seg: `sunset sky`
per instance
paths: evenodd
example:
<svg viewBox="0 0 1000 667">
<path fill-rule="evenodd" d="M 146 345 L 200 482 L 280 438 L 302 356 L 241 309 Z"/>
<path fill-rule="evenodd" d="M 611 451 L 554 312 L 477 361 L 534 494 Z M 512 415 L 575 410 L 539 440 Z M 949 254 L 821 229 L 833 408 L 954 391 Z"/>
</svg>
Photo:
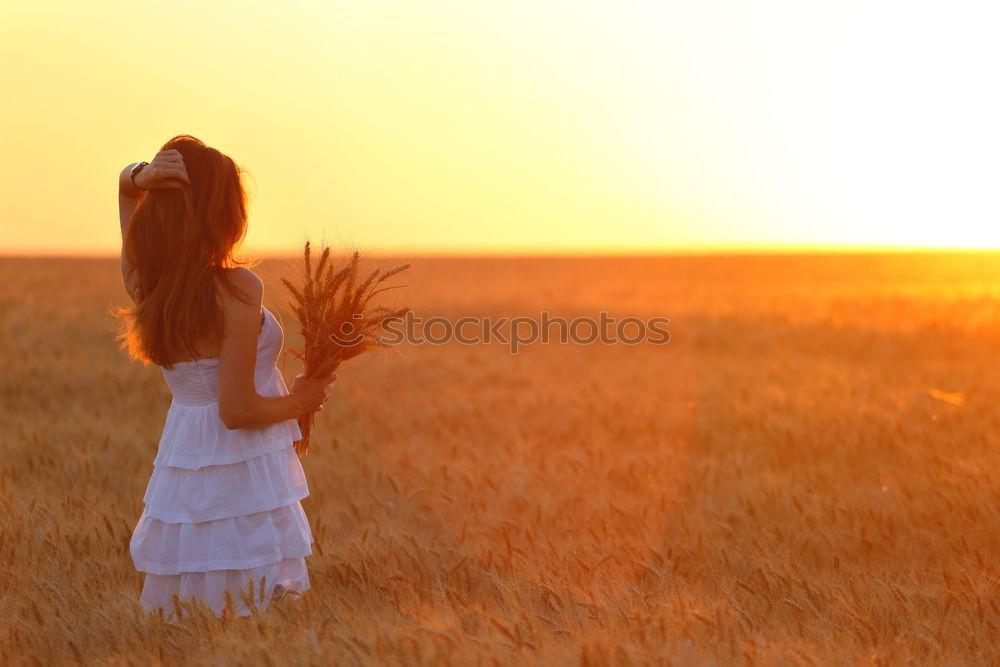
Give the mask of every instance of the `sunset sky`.
<svg viewBox="0 0 1000 667">
<path fill-rule="evenodd" d="M 277 2 L 97 1 L 6 3 L 0 9 L 1 159 L 0 164 L 0 253 L 117 253 L 119 246 L 116 191 L 118 171 L 127 163 L 151 158 L 168 137 L 187 132 L 228 154 L 252 174 L 249 249 L 258 252 L 295 251 L 307 236 L 387 252 L 588 252 L 780 247 L 799 244 L 1000 247 L 1000 96 L 995 81 L 1000 52 L 994 3 L 849 1 L 532 2 Z"/>
</svg>

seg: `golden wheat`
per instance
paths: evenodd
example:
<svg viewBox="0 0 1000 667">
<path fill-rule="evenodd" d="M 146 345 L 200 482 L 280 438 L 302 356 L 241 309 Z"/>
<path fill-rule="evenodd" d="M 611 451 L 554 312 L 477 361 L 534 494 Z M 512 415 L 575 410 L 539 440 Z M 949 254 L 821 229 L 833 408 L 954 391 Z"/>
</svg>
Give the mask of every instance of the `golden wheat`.
<svg viewBox="0 0 1000 667">
<path fill-rule="evenodd" d="M 380 269 L 374 269 L 361 283 L 357 285 L 360 257 L 360 252 L 354 251 L 347 265 L 336 271 L 329 263 L 331 248 L 326 245 L 313 272 L 311 258 L 311 241 L 306 241 L 303 252 L 305 281 L 301 290 L 285 277 L 280 280 L 292 295 L 291 307 L 298 317 L 303 343 L 303 351 L 288 350 L 304 362 L 304 376 L 308 378 L 327 378 L 345 361 L 352 359 L 374 346 L 383 346 L 384 342 L 378 335 L 385 325 L 400 318 L 410 311 L 406 308 L 392 309 L 382 306 L 367 311 L 369 302 L 380 293 L 393 287 L 379 287 L 385 280 L 409 268 L 409 264 L 400 265 L 382 274 Z M 312 428 L 316 412 L 299 416 L 298 421 L 303 438 L 295 443 L 296 450 L 301 456 L 308 453 Z"/>
<path fill-rule="evenodd" d="M 503 345 L 409 345 L 370 364 L 346 364 L 313 433 L 315 451 L 303 460 L 312 493 L 303 502 L 314 533 L 310 591 L 247 619 L 192 614 L 175 626 L 141 612 L 137 602 L 142 580 L 127 552 L 170 398 L 159 372 L 128 361 L 114 343 L 115 322 L 105 308 L 126 299 L 114 259 L 5 259 L 0 262 L 0 448 L 0 664 L 577 665 L 1000 664 L 998 574 L 1000 491 L 999 375 L 990 369 L 1000 347 L 1000 258 L 986 253 L 920 256 L 424 259 L 408 281 L 407 302 L 416 312 L 443 316 L 596 315 L 671 317 L 668 345 L 528 345 L 516 357 Z M 278 278 L 301 264 L 299 257 L 261 263 L 266 305 L 280 318 L 294 323 Z M 288 345 L 303 348 L 298 328 L 285 324 Z M 286 378 L 298 371 L 299 361 L 288 359 Z"/>
</svg>

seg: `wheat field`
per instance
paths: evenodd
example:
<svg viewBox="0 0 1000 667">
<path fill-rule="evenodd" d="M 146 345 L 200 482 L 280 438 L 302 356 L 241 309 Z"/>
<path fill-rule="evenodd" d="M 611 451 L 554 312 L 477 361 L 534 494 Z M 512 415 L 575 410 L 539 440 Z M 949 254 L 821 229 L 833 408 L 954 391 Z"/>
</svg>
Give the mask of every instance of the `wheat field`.
<svg viewBox="0 0 1000 667">
<path fill-rule="evenodd" d="M 502 344 L 401 345 L 345 363 L 303 462 L 311 493 L 303 502 L 317 540 L 308 563 L 313 590 L 249 618 L 220 620 L 197 612 L 175 627 L 138 609 L 142 575 L 134 571 L 128 548 L 170 398 L 159 369 L 132 362 L 116 346 L 109 308 L 126 300 L 115 259 L 3 258 L 0 271 L 0 664 L 581 665 L 1000 664 L 1000 449 L 997 406 L 1000 394 L 1000 254 L 933 254 L 615 258 L 418 258 L 392 299 L 427 317 L 539 315 L 669 317 L 671 341 L 665 345 L 527 345 L 515 356 Z M 266 305 L 277 313 L 293 348 L 299 335 L 278 279 L 297 274 L 293 259 L 261 262 Z M 291 358 L 283 370 L 289 384 L 299 368 Z"/>
</svg>

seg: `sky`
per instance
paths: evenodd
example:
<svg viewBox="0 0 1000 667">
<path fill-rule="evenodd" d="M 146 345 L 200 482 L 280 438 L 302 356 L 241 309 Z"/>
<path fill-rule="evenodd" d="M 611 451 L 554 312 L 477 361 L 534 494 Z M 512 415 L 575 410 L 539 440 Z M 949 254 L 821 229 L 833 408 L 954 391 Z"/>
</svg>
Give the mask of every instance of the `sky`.
<svg viewBox="0 0 1000 667">
<path fill-rule="evenodd" d="M 746 0 L 560 2 L 535 0 L 383 2 L 126 1 L 34 2 L 0 5 L 0 141 L 0 254 L 115 254 L 120 250 L 116 182 L 123 165 L 151 158 L 172 135 L 189 133 L 229 155 L 249 173 L 250 227 L 245 248 L 260 253 L 296 252 L 306 238 L 387 253 L 660 252 L 691 250 L 861 246 L 1000 248 L 1000 91 L 995 84 L 1000 10 L 991 2 Z"/>
</svg>

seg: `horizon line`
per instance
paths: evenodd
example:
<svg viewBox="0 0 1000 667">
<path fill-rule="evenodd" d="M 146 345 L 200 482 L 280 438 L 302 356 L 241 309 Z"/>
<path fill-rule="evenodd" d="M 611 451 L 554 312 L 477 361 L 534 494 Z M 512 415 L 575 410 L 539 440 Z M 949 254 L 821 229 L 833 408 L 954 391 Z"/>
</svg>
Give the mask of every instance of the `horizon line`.
<svg viewBox="0 0 1000 667">
<path fill-rule="evenodd" d="M 390 248 L 365 250 L 349 243 L 343 246 L 343 251 L 361 250 L 362 254 L 372 257 L 456 258 L 477 257 L 513 258 L 524 257 L 552 258 L 595 257 L 648 257 L 693 256 L 848 254 L 895 254 L 916 253 L 933 254 L 956 253 L 1000 253 L 1000 247 L 908 245 L 804 244 L 785 244 L 763 243 L 759 244 L 730 244 L 675 246 L 561 247 L 522 248 L 514 247 L 473 247 L 461 249 L 445 248 L 410 249 Z M 0 259 L 118 259 L 121 251 L 51 250 L 25 249 L 21 250 L 0 250 Z M 284 248 L 273 249 L 246 247 L 236 256 L 261 260 L 300 257 L 303 251 Z"/>
</svg>

